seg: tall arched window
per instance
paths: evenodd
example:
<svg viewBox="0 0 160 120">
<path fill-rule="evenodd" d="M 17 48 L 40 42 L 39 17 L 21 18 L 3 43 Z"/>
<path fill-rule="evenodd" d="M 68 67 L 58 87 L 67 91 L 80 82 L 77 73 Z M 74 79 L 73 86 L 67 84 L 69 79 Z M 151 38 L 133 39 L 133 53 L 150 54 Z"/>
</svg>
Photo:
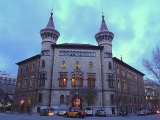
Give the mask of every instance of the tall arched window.
<svg viewBox="0 0 160 120">
<path fill-rule="evenodd" d="M 60 74 L 60 78 L 59 85 L 61 87 L 66 87 L 67 81 L 67 74 Z"/>
<path fill-rule="evenodd" d="M 76 68 L 79 68 L 79 61 L 76 61 Z"/>
<path fill-rule="evenodd" d="M 91 87 L 95 87 L 95 75 L 93 74 L 88 74 L 88 86 Z"/>
<path fill-rule="evenodd" d="M 45 60 L 42 60 L 42 67 L 45 67 Z"/>
<path fill-rule="evenodd" d="M 64 104 L 64 95 L 61 95 L 60 98 L 60 104 Z"/>
<path fill-rule="evenodd" d="M 112 69 L 112 65 L 110 61 L 109 63 L 109 69 L 111 70 Z"/>
<path fill-rule="evenodd" d="M 72 86 L 75 87 L 76 86 L 75 75 L 76 74 L 72 74 Z"/>
<path fill-rule="evenodd" d="M 93 68 L 93 64 L 90 60 L 89 67 L 91 70 Z"/>
<path fill-rule="evenodd" d="M 108 87 L 110 88 L 114 88 L 114 75 L 112 74 L 108 74 Z"/>
<path fill-rule="evenodd" d="M 66 66 L 66 65 L 65 61 L 62 61 L 62 68 L 65 68 Z"/>
</svg>

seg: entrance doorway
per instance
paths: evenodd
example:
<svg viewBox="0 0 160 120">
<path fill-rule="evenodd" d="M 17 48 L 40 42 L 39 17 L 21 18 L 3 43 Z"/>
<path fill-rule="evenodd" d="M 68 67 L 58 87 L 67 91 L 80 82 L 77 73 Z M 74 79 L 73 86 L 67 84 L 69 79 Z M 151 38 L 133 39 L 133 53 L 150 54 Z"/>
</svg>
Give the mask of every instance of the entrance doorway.
<svg viewBox="0 0 160 120">
<path fill-rule="evenodd" d="M 72 107 L 76 107 L 77 108 L 82 109 L 82 99 L 78 96 L 79 97 L 76 96 L 74 97 L 73 98 L 72 103 Z"/>
</svg>

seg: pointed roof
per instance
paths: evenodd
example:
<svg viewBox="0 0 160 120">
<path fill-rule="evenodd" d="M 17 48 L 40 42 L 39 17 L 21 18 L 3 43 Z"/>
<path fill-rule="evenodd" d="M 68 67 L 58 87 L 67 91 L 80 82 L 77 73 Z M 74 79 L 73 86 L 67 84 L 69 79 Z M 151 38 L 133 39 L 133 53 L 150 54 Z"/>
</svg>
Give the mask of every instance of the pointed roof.
<svg viewBox="0 0 160 120">
<path fill-rule="evenodd" d="M 108 31 L 108 29 L 105 22 L 103 12 L 102 13 L 102 21 L 100 31 Z"/>
<path fill-rule="evenodd" d="M 53 19 L 52 17 L 53 13 L 51 11 L 51 15 L 48 23 L 46 27 L 46 28 L 50 28 L 55 29 Z"/>
</svg>

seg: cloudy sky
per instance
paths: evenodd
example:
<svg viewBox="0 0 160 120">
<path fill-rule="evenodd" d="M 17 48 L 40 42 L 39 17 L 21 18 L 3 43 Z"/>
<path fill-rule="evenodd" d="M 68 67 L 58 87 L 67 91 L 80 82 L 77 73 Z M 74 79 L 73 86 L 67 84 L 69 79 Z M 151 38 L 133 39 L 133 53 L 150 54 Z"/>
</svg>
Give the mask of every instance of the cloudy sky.
<svg viewBox="0 0 160 120">
<path fill-rule="evenodd" d="M 73 43 L 85 43 L 90 44 L 97 45 L 94 35 L 99 31 L 101 23 L 102 17 L 102 9 L 104 15 L 107 26 L 110 31 L 114 33 L 115 37 L 112 43 L 113 47 L 113 56 L 118 58 L 122 55 L 123 61 L 142 72 L 148 77 L 148 74 L 145 70 L 142 65 L 142 59 L 151 59 L 152 54 L 152 50 L 158 45 L 160 38 L 159 36 L 160 32 L 160 6 L 159 8 L 160 1 L 158 0 L 94 0 L 0 0 L 0 70 L 15 76 L 17 75 L 18 66 L 15 63 L 40 53 L 41 47 L 41 39 L 39 31 L 47 25 L 52 7 L 53 7 L 53 16 L 55 28 L 59 31 L 61 35 L 56 44 L 68 42 Z"/>
</svg>

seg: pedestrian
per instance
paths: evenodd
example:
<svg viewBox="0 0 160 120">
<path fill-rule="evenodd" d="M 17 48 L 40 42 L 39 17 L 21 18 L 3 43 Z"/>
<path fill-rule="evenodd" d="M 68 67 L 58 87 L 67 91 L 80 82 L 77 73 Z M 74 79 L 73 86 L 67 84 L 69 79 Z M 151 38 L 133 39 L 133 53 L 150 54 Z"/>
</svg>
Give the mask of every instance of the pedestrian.
<svg viewBox="0 0 160 120">
<path fill-rule="evenodd" d="M 125 115 L 124 111 L 122 113 L 124 118 L 124 113 Z"/>
</svg>

